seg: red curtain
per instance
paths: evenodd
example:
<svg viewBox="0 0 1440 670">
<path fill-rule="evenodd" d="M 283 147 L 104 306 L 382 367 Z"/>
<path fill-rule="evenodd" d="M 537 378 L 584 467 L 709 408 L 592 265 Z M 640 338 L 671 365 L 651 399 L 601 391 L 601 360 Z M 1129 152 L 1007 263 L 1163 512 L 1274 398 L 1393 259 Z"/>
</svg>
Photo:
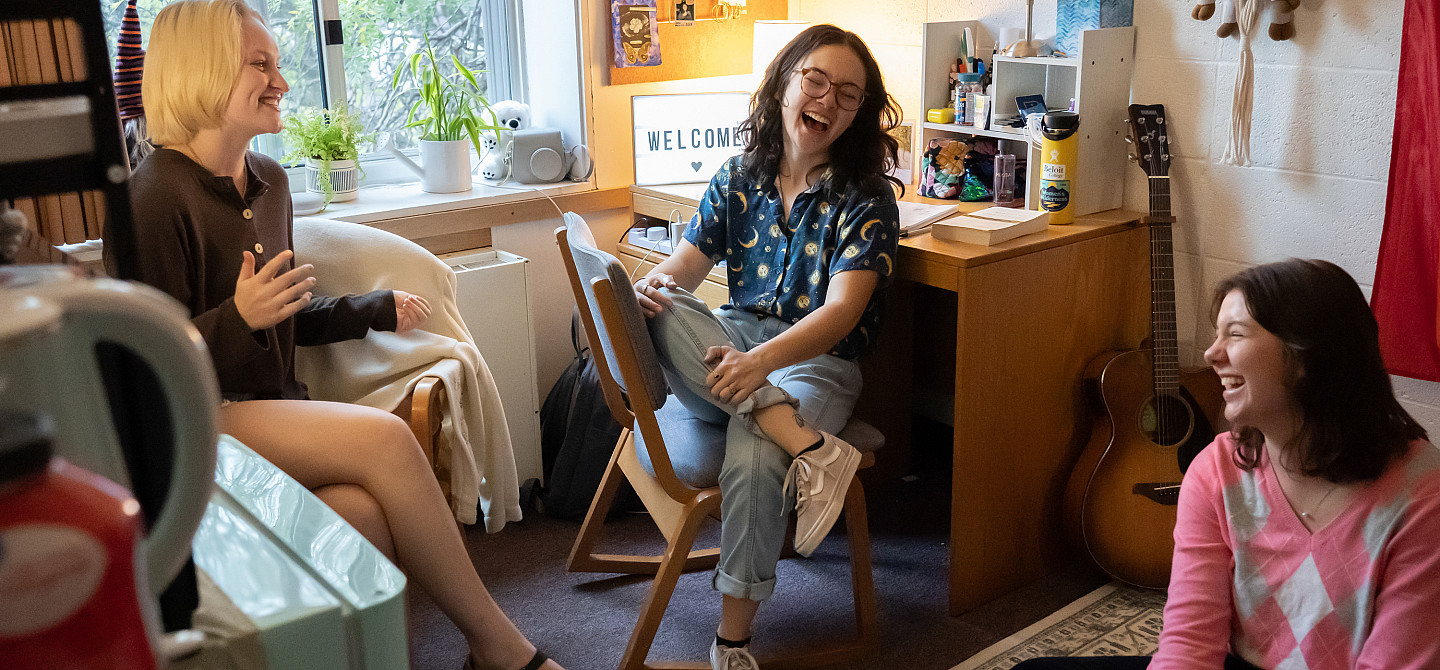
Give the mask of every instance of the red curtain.
<svg viewBox="0 0 1440 670">
<path fill-rule="evenodd" d="M 1440 262 L 1440 4 L 1434 0 L 1407 0 L 1404 18 L 1395 123 L 1385 220 L 1371 305 L 1379 321 L 1381 346 L 1387 366 L 1392 374 L 1440 382 Z"/>
</svg>

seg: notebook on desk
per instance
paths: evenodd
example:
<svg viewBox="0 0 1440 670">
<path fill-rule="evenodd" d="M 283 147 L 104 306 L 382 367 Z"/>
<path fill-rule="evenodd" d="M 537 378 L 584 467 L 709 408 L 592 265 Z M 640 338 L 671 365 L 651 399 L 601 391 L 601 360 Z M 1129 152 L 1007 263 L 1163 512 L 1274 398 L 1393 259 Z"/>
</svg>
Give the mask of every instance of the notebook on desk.
<svg viewBox="0 0 1440 670">
<path fill-rule="evenodd" d="M 935 222 L 952 215 L 960 209 L 958 203 L 941 205 L 937 204 L 918 203 L 900 200 L 896 202 L 899 211 L 900 233 L 902 237 L 917 234 L 924 231 Z"/>
</svg>

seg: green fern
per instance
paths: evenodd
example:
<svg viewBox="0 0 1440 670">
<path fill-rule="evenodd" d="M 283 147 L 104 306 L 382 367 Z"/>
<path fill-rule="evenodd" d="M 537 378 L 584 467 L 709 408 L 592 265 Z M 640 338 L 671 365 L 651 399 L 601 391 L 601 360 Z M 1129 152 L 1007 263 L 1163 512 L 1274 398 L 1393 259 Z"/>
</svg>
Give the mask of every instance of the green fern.
<svg viewBox="0 0 1440 670">
<path fill-rule="evenodd" d="M 309 159 L 319 162 L 318 183 L 322 189 L 327 207 L 333 197 L 330 167 L 331 161 L 346 160 L 358 160 L 358 144 L 373 141 L 373 134 L 366 134 L 358 118 L 344 109 L 330 110 L 310 108 L 304 108 L 286 121 L 283 131 L 284 138 L 291 151 L 284 157 L 287 162 Z"/>
</svg>

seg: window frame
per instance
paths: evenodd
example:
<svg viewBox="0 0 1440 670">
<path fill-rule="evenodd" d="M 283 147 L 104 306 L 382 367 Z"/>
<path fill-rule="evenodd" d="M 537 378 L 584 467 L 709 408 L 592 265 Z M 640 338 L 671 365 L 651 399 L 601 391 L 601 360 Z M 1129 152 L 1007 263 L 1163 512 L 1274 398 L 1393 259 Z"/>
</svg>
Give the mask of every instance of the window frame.
<svg viewBox="0 0 1440 670">
<path fill-rule="evenodd" d="M 482 13 L 486 18 L 484 29 L 489 97 L 492 101 L 511 100 L 526 102 L 524 73 L 522 68 L 523 34 L 520 30 L 518 0 L 477 0 Z M 316 24 L 315 34 L 320 63 L 321 98 L 323 106 L 328 109 L 350 106 L 345 74 L 344 44 L 345 26 L 341 23 L 341 42 L 328 43 L 326 27 L 328 21 L 342 21 L 338 0 L 311 0 Z M 410 173 L 390 175 L 391 170 L 384 169 L 386 162 L 394 162 L 394 158 L 377 148 L 375 152 L 360 154 L 359 161 L 368 167 L 372 164 L 381 168 L 378 182 L 404 181 Z M 292 181 L 304 167 L 303 163 L 284 164 L 287 170 L 293 170 Z M 415 149 L 404 149 L 404 153 L 413 157 L 419 151 Z M 503 50 L 493 47 L 503 43 Z M 264 0 L 245 0 L 249 2 L 264 2 Z M 384 132 L 380 129 L 370 129 L 374 132 Z"/>
</svg>

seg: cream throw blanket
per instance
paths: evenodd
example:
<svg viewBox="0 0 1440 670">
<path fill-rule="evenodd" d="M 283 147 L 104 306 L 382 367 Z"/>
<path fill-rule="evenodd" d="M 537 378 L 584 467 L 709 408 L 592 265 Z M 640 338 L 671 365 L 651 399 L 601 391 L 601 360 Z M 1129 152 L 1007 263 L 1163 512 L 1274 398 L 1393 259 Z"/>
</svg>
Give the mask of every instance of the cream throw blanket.
<svg viewBox="0 0 1440 670">
<path fill-rule="evenodd" d="M 497 387 L 455 305 L 456 281 L 453 271 L 430 252 L 402 237 L 369 226 L 317 218 L 297 218 L 294 223 L 295 262 L 315 265 L 315 294 L 332 296 L 386 289 L 399 289 L 425 297 L 433 312 L 423 327 L 404 335 L 371 331 L 365 339 L 315 347 L 296 347 L 296 375 L 308 386 L 311 398 L 361 404 L 393 412 L 422 376 L 439 376 L 446 386 L 449 405 L 438 439 L 448 442 L 452 477 L 450 507 L 460 523 L 475 524 L 477 501 L 483 510 L 486 532 L 498 532 L 506 522 L 521 520 L 517 471 L 510 436 Z"/>
</svg>

